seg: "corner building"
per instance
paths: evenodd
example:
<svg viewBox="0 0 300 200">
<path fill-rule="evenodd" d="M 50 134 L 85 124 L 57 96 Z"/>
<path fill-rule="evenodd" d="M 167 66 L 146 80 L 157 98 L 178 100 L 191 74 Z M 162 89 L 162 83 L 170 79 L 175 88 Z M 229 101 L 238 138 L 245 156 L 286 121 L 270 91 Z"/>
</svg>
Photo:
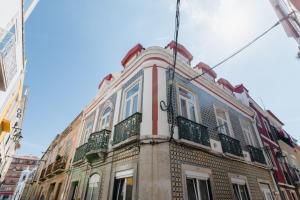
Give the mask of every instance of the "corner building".
<svg viewBox="0 0 300 200">
<path fill-rule="evenodd" d="M 124 68 L 122 72 L 107 75 L 100 83 L 98 93 L 91 103 L 87 105 L 83 112 L 83 127 L 70 172 L 70 183 L 68 193 L 68 199 L 134 199 L 159 199 L 163 200 L 172 199 L 218 199 L 223 200 L 240 199 L 267 200 L 280 199 L 278 190 L 272 176 L 271 167 L 267 164 L 262 142 L 256 127 L 254 111 L 247 104 L 247 94 L 240 90 L 239 86 L 233 86 L 224 79 L 216 80 L 217 75 L 208 65 L 201 63 L 191 68 L 192 55 L 183 45 L 178 46 L 178 60 L 176 68 L 174 94 L 172 100 L 173 106 L 176 111 L 174 118 L 176 122 L 173 138 L 170 140 L 170 126 L 171 114 L 161 109 L 160 102 L 167 101 L 170 88 L 170 72 L 169 68 L 172 64 L 172 54 L 175 47 L 174 42 L 170 42 L 165 48 L 157 47 L 150 47 L 146 49 L 139 44 L 134 47 L 127 53 L 122 62 Z M 203 72 L 207 73 L 193 81 L 187 80 Z"/>
</svg>

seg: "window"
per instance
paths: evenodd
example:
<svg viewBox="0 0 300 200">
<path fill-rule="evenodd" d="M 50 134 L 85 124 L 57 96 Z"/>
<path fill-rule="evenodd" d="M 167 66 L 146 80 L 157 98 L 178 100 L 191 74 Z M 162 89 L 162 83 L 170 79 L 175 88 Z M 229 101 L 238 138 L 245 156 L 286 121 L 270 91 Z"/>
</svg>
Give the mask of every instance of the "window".
<svg viewBox="0 0 300 200">
<path fill-rule="evenodd" d="M 233 184 L 234 194 L 235 199 L 238 200 L 248 200 L 250 199 L 248 193 L 246 185 Z"/>
<path fill-rule="evenodd" d="M 211 188 L 210 183 L 208 178 L 195 178 L 187 177 L 186 181 L 187 189 L 188 200 L 211 200 L 212 198 Z"/>
<path fill-rule="evenodd" d="M 260 188 L 263 194 L 265 200 L 273 200 L 273 196 L 269 185 L 264 183 L 261 183 L 260 186 Z"/>
<path fill-rule="evenodd" d="M 242 131 L 247 144 L 255 147 L 256 146 L 255 143 L 253 136 L 252 130 L 251 128 L 251 124 L 246 122 L 243 122 L 241 123 L 242 127 Z"/>
<path fill-rule="evenodd" d="M 72 182 L 70 191 L 72 191 L 70 193 L 69 200 L 76 200 L 77 195 L 78 191 L 78 181 L 74 181 L 76 182 Z M 42 189 L 41 190 L 42 192 Z"/>
<path fill-rule="evenodd" d="M 299 199 L 295 196 L 297 196 L 295 192 L 296 191 L 290 191 L 291 195 L 293 200 L 297 200 Z"/>
<path fill-rule="evenodd" d="M 85 137 L 85 141 L 87 141 L 89 137 L 93 130 L 94 120 L 95 115 L 94 113 L 92 114 L 88 117 L 87 118 L 85 124 L 84 132 L 83 132 Z"/>
<path fill-rule="evenodd" d="M 289 200 L 289 199 L 285 190 L 280 190 L 280 195 L 282 199 L 283 200 Z"/>
<path fill-rule="evenodd" d="M 87 189 L 86 196 L 85 200 L 98 200 L 99 196 L 100 188 L 100 175 L 96 174 L 95 174 L 91 176 L 88 183 L 88 187 Z"/>
<path fill-rule="evenodd" d="M 139 83 L 135 83 L 132 87 L 127 90 L 125 94 L 125 99 L 124 103 L 125 103 L 124 111 L 123 115 L 124 119 L 125 119 L 135 113 L 138 112 L 139 102 L 139 95 L 140 85 Z"/>
<path fill-rule="evenodd" d="M 189 92 L 179 87 L 178 89 L 179 95 L 179 104 L 180 112 L 181 116 L 182 116 L 190 120 L 195 121 L 196 121 L 196 116 L 195 101 L 195 97 Z"/>
<path fill-rule="evenodd" d="M 222 133 L 226 135 L 229 135 L 230 137 L 230 130 L 229 128 L 230 124 L 228 115 L 224 110 L 217 108 L 216 111 L 216 115 L 218 127 L 218 130 Z"/>
<path fill-rule="evenodd" d="M 107 107 L 102 114 L 101 124 L 100 129 L 101 130 L 109 128 L 110 124 L 110 115 L 112 110 L 111 107 Z"/>
<path fill-rule="evenodd" d="M 113 195 L 113 200 L 130 200 L 132 199 L 133 185 L 133 170 L 128 170 L 126 171 L 119 172 L 116 174 L 116 178 L 114 182 Z"/>
<path fill-rule="evenodd" d="M 263 119 L 263 122 L 266 129 L 269 133 L 271 132 L 268 122 L 267 123 L 266 119 Z"/>
<path fill-rule="evenodd" d="M 261 128 L 262 126 L 260 119 L 256 113 L 255 115 L 255 119 L 257 126 Z"/>
</svg>

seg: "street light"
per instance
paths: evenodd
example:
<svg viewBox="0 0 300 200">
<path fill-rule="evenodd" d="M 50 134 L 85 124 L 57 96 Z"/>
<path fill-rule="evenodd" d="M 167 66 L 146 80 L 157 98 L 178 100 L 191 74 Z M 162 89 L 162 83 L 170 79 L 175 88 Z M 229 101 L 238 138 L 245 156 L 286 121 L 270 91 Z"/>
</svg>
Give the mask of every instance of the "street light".
<svg viewBox="0 0 300 200">
<path fill-rule="evenodd" d="M 19 143 L 20 141 L 23 137 L 21 133 L 21 131 L 22 129 L 18 127 L 18 122 L 16 122 L 12 128 L 13 129 L 14 129 L 12 140 L 16 143 Z"/>
</svg>

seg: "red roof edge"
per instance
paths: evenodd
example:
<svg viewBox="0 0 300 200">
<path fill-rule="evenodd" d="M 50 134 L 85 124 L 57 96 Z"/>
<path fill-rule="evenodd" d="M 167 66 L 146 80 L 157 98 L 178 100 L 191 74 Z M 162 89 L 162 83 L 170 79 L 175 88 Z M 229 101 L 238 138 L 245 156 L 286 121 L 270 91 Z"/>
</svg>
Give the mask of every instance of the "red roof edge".
<svg viewBox="0 0 300 200">
<path fill-rule="evenodd" d="M 280 120 L 279 119 L 271 110 L 265 110 L 275 119 L 282 125 L 284 125 L 284 123 Z"/>
<path fill-rule="evenodd" d="M 232 86 L 230 82 L 223 78 L 220 78 L 220 80 L 219 78 L 217 82 L 220 84 L 224 85 L 225 86 L 233 92 L 234 91 L 234 87 Z"/>
<path fill-rule="evenodd" d="M 192 54 L 182 45 L 178 43 L 177 46 L 177 51 L 191 62 L 193 58 Z M 171 41 L 167 46 L 166 48 L 175 49 L 175 41 Z"/>
<path fill-rule="evenodd" d="M 199 63 L 195 66 L 192 68 L 197 69 L 202 69 L 203 72 L 208 74 L 211 75 L 214 79 L 218 76 L 217 75 L 214 70 L 212 70 L 210 66 L 202 62 Z"/>
<path fill-rule="evenodd" d="M 245 91 L 248 93 L 249 92 L 247 88 L 242 84 L 238 84 L 240 85 L 236 85 L 234 88 L 234 92 L 239 93 L 243 93 Z"/>
<path fill-rule="evenodd" d="M 128 51 L 124 58 L 122 59 L 121 63 L 123 66 L 124 68 L 125 66 L 130 59 L 131 58 L 138 53 L 141 52 L 142 48 L 143 50 L 143 46 L 139 43 L 136 45 Z"/>
<path fill-rule="evenodd" d="M 103 78 L 98 87 L 99 90 L 103 84 L 105 80 L 110 81 L 112 78 L 113 77 L 112 74 L 109 74 Z"/>
</svg>

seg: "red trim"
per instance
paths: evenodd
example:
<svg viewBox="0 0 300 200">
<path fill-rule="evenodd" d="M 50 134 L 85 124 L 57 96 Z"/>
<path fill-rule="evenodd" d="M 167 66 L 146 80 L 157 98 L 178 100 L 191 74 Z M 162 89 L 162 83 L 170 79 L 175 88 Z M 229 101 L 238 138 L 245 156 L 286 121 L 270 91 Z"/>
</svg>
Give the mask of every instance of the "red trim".
<svg viewBox="0 0 300 200">
<path fill-rule="evenodd" d="M 195 67 L 192 68 L 197 69 L 202 69 L 203 72 L 208 74 L 214 78 L 214 80 L 217 76 L 217 75 L 214 70 L 210 69 L 212 68 L 206 64 L 202 62 L 198 63 Z"/>
<path fill-rule="evenodd" d="M 267 110 L 268 113 L 276 120 L 282 125 L 284 125 L 284 123 L 283 122 L 278 119 L 280 118 L 276 118 L 278 117 L 270 110 Z"/>
<path fill-rule="evenodd" d="M 192 80 L 195 82 L 201 85 L 208 90 L 213 93 L 217 96 L 218 96 L 228 103 L 242 112 L 247 115 L 249 115 L 249 114 L 242 110 L 232 103 L 229 100 L 225 99 L 218 94 L 214 91 L 204 85 L 200 82 L 196 80 Z M 173 64 L 164 59 L 160 57 L 150 57 L 146 59 L 142 62 L 142 63 L 134 68 L 132 68 L 133 71 L 145 62 L 151 60 L 155 60 L 162 61 L 168 64 L 168 65 L 172 65 Z M 189 78 L 191 78 L 193 77 L 189 75 L 178 68 L 175 69 L 177 70 Z M 128 76 L 123 76 L 123 79 L 114 86 L 114 88 L 118 86 L 120 83 L 130 75 L 126 75 Z M 89 108 L 87 109 L 92 109 L 97 105 L 95 105 Z M 102 99 L 96 101 L 95 104 L 101 100 Z M 88 110 L 85 112 L 89 112 Z"/>
<path fill-rule="evenodd" d="M 230 82 L 223 78 L 220 78 L 220 80 L 219 78 L 217 82 L 220 84 L 221 84 L 229 89 L 233 92 L 235 88 L 232 86 Z"/>
<path fill-rule="evenodd" d="M 192 54 L 182 45 L 178 43 L 177 42 L 177 46 L 178 50 L 177 48 L 178 53 L 179 53 L 189 60 L 189 62 L 191 62 L 193 58 Z M 175 45 L 176 46 L 174 41 L 171 41 L 167 46 L 167 48 L 174 49 L 175 49 Z"/>
<path fill-rule="evenodd" d="M 140 52 L 142 52 L 140 51 L 144 48 L 143 47 L 142 45 L 138 43 L 139 44 L 135 45 L 132 49 L 131 48 L 122 60 L 121 63 L 123 66 L 124 68 L 125 66 L 130 59 L 135 55 Z"/>
<path fill-rule="evenodd" d="M 248 92 L 248 89 L 243 86 L 245 85 L 242 84 L 238 84 L 240 85 L 236 85 L 234 88 L 234 92 L 239 93 L 243 93 L 244 91 Z"/>
<path fill-rule="evenodd" d="M 152 69 L 152 133 L 153 135 L 157 135 L 158 124 L 158 74 L 157 67 L 155 64 Z"/>
<path fill-rule="evenodd" d="M 104 82 L 105 80 L 110 81 L 112 78 L 113 77 L 112 74 L 108 74 L 107 76 L 103 78 L 98 87 L 99 90 L 100 88 Z"/>
</svg>

